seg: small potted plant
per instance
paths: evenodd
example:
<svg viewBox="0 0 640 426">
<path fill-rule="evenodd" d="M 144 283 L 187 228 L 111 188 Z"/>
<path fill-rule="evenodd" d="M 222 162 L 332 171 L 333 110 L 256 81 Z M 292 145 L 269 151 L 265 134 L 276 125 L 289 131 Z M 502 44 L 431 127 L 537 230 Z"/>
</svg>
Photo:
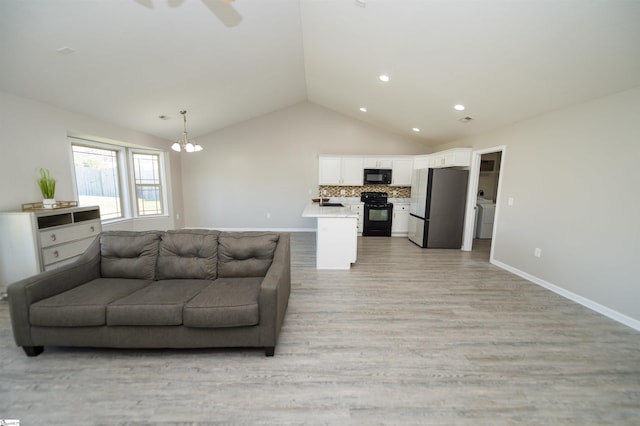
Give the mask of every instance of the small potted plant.
<svg viewBox="0 0 640 426">
<path fill-rule="evenodd" d="M 49 170 L 41 168 L 40 171 L 40 178 L 38 182 L 42 195 L 43 199 L 43 208 L 53 208 L 55 201 L 55 194 L 56 180 L 52 178 Z"/>
</svg>

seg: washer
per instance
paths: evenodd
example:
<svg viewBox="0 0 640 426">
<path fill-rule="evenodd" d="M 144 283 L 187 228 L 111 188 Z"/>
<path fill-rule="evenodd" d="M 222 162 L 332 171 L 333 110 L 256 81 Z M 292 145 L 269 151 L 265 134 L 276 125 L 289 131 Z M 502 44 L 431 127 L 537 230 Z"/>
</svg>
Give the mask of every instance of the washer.
<svg viewBox="0 0 640 426">
<path fill-rule="evenodd" d="M 476 238 L 481 239 L 492 239 L 493 228 L 495 213 L 496 204 L 492 202 L 483 202 L 477 204 L 477 219 Z"/>
</svg>

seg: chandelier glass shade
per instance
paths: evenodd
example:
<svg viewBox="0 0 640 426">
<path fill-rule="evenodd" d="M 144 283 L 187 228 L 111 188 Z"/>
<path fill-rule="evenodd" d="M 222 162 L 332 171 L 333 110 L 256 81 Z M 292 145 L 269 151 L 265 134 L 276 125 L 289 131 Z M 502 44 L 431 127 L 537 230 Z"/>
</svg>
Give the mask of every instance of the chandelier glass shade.
<svg viewBox="0 0 640 426">
<path fill-rule="evenodd" d="M 194 152 L 198 152 L 204 149 L 192 139 L 189 139 L 188 134 L 186 127 L 186 115 L 187 111 L 184 110 L 179 112 L 183 117 L 184 128 L 183 129 L 183 134 L 171 147 L 172 150 L 179 152 L 183 150 L 189 153 Z"/>
</svg>

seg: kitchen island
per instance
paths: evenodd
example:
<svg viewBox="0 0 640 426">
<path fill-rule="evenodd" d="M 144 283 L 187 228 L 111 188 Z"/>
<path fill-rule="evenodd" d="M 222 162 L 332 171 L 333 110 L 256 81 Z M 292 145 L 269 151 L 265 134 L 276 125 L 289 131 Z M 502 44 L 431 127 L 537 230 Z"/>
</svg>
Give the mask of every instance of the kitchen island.
<svg viewBox="0 0 640 426">
<path fill-rule="evenodd" d="M 350 269 L 352 263 L 356 263 L 357 253 L 357 239 L 358 225 L 357 221 L 358 215 L 348 207 L 340 206 L 325 206 L 318 203 L 311 203 L 305 207 L 301 217 L 317 218 L 316 253 L 316 269 Z"/>
</svg>

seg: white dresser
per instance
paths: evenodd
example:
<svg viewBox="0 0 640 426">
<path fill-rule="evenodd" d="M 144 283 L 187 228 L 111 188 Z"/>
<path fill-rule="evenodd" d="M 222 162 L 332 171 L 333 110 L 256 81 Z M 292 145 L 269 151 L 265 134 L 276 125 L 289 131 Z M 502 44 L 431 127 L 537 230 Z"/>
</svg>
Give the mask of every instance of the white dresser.
<svg viewBox="0 0 640 426">
<path fill-rule="evenodd" d="M 0 212 L 0 292 L 4 292 L 9 284 L 40 272 L 56 268 L 69 263 L 82 254 L 102 230 L 99 207 L 95 206 L 55 209 L 41 209 L 33 211 L 17 212 Z"/>
</svg>

